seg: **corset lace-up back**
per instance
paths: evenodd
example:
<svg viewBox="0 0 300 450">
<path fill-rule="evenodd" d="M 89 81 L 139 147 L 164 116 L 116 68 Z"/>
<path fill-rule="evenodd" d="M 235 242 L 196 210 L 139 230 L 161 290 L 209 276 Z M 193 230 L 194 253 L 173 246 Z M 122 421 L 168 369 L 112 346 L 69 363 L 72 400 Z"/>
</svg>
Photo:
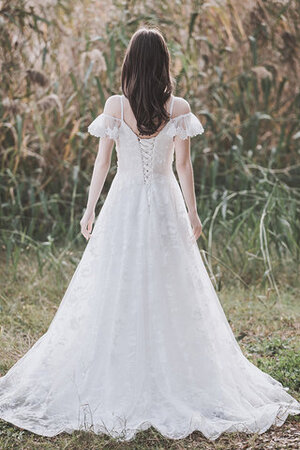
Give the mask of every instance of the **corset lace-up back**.
<svg viewBox="0 0 300 450">
<path fill-rule="evenodd" d="M 152 200 L 152 184 L 164 179 L 165 184 L 169 178 L 169 181 L 173 182 L 174 176 L 172 165 L 174 158 L 174 137 L 178 135 L 182 139 L 186 139 L 190 136 L 203 133 L 204 129 L 198 118 L 191 112 L 177 116 L 172 118 L 174 102 L 174 96 L 172 96 L 169 113 L 170 119 L 156 135 L 149 138 L 142 138 L 137 135 L 127 123 L 124 119 L 124 95 L 119 95 L 121 106 L 121 117 L 119 118 L 103 113 L 98 116 L 88 127 L 88 131 L 92 134 L 99 137 L 109 137 L 116 141 L 117 160 L 117 177 L 122 178 L 124 183 L 143 184 L 147 197 L 147 203 L 149 213 Z"/>
<path fill-rule="evenodd" d="M 150 139 L 142 139 L 138 138 L 140 149 L 142 167 L 144 183 L 146 184 L 148 208 L 150 209 L 151 199 L 151 184 L 153 172 L 153 155 L 155 143 L 155 139 L 154 137 Z"/>
<path fill-rule="evenodd" d="M 120 94 L 121 108 L 121 122 L 127 126 L 129 130 L 129 132 L 132 131 L 132 134 L 136 136 L 139 147 L 139 153 L 140 151 L 142 170 L 143 176 L 143 180 L 146 188 L 148 209 L 150 210 L 151 200 L 151 184 L 153 176 L 153 169 L 154 155 L 156 143 L 156 139 L 164 128 L 156 135 L 149 138 L 142 138 L 138 136 L 124 120 L 124 102 L 123 100 L 124 96 Z M 174 96 L 172 96 L 169 115 L 171 117 L 173 109 L 174 100 Z"/>
</svg>

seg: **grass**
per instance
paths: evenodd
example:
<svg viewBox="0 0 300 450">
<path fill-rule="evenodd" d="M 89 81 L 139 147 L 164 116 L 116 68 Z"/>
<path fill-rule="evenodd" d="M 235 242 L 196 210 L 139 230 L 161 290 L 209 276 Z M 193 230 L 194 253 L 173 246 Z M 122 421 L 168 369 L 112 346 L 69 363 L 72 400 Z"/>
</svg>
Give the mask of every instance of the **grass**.
<svg viewBox="0 0 300 450">
<path fill-rule="evenodd" d="M 236 284 L 227 282 L 219 292 L 219 296 L 232 329 L 245 355 L 255 364 L 290 388 L 289 392 L 300 400 L 299 371 L 299 340 L 297 336 L 299 329 L 300 310 L 296 287 L 286 286 L 281 292 L 280 302 L 275 291 L 242 288 Z M 19 259 L 18 270 L 14 272 L 12 264 L 5 264 L 5 253 L 2 254 L 0 277 L 1 288 L 0 307 L 1 320 L 0 345 L 0 373 L 4 374 L 34 343 L 48 328 L 78 262 L 82 254 L 82 250 L 71 250 L 62 251 L 56 261 L 51 263 L 47 259 L 41 272 L 38 261 L 30 252 L 22 253 Z M 106 436 L 100 436 L 78 431 L 69 436 L 65 433 L 53 438 L 40 437 L 0 420 L 0 449 L 7 449 L 96 449 L 219 449 L 269 449 L 298 448 L 300 428 L 299 416 L 290 416 L 282 427 L 277 429 L 273 427 L 267 432 L 261 435 L 248 435 L 241 433 L 235 433 L 224 435 L 214 442 L 207 441 L 198 431 L 186 438 L 178 441 L 166 439 L 153 429 L 139 433 L 134 441 L 127 443 L 119 443 Z"/>
</svg>

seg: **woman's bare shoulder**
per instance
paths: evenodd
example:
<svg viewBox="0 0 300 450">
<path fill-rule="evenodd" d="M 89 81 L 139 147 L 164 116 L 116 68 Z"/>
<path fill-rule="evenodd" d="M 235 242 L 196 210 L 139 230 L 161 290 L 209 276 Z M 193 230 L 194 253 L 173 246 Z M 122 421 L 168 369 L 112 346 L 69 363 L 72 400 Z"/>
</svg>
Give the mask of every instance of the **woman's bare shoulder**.
<svg viewBox="0 0 300 450">
<path fill-rule="evenodd" d="M 178 97 L 174 96 L 174 101 L 172 115 L 173 118 L 181 115 L 189 113 L 191 110 L 190 106 L 188 101 L 181 97 Z"/>
<path fill-rule="evenodd" d="M 120 119 L 121 117 L 121 108 L 120 95 L 116 94 L 109 97 L 108 97 L 105 103 L 104 109 L 103 111 L 104 113 Z"/>
</svg>

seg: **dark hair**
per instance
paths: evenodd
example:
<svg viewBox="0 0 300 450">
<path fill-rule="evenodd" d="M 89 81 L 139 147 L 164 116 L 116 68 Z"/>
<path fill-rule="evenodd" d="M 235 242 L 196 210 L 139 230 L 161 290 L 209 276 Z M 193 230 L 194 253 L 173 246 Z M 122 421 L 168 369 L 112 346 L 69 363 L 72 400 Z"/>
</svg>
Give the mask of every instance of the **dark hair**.
<svg viewBox="0 0 300 450">
<path fill-rule="evenodd" d="M 166 101 L 168 100 L 173 90 L 170 73 L 170 55 L 166 43 L 162 34 L 158 29 L 142 27 L 135 32 L 132 36 L 123 61 L 121 78 L 122 90 L 125 96 L 129 101 L 131 107 L 137 121 L 137 127 L 140 135 L 152 135 L 157 131 L 163 122 L 168 122 L 170 117 L 164 106 Z"/>
</svg>

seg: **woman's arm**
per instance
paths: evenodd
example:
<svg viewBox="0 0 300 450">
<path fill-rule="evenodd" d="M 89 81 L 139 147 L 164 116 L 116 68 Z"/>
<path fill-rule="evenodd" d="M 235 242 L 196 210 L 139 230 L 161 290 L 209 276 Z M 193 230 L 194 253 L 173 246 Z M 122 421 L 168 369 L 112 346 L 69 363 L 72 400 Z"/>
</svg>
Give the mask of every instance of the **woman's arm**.
<svg viewBox="0 0 300 450">
<path fill-rule="evenodd" d="M 80 222 L 81 228 L 81 232 L 88 241 L 92 230 L 92 226 L 95 218 L 95 208 L 103 187 L 110 167 L 111 161 L 112 150 L 114 145 L 114 140 L 107 137 L 100 138 L 97 156 L 94 165 L 89 191 L 87 205 L 85 212 Z"/>
<path fill-rule="evenodd" d="M 90 212 L 94 211 L 101 192 L 111 164 L 111 156 L 114 143 L 113 139 L 107 137 L 103 138 L 100 139 L 97 156 L 95 161 L 91 180 L 86 210 Z"/>
<path fill-rule="evenodd" d="M 194 177 L 192 163 L 190 153 L 190 137 L 183 139 L 179 136 L 175 136 L 175 162 L 180 184 L 188 211 L 189 218 L 193 229 L 195 239 L 197 240 L 200 236 L 202 232 L 202 224 L 197 212 L 197 207 L 194 186 Z M 191 112 L 190 104 L 183 98 L 175 97 L 174 106 L 174 111 L 173 116 L 177 116 Z"/>
<path fill-rule="evenodd" d="M 196 241 L 200 236 L 202 232 L 202 224 L 197 212 L 197 208 L 195 192 L 194 187 L 194 177 L 192 164 L 190 156 L 190 138 L 183 140 L 178 136 L 175 136 L 176 169 L 179 178 L 180 184 L 188 211 L 188 213 L 193 230 Z"/>
<path fill-rule="evenodd" d="M 111 163 L 111 157 L 114 144 L 114 140 L 108 137 L 101 137 L 99 143 L 97 156 L 95 160 L 89 191 L 87 205 L 85 212 L 80 222 L 81 228 L 81 232 L 88 241 L 92 230 L 92 226 L 95 218 L 95 208 L 102 191 Z M 111 96 L 106 101 L 103 112 L 117 118 L 120 113 L 120 108 L 118 96 Z"/>
</svg>

